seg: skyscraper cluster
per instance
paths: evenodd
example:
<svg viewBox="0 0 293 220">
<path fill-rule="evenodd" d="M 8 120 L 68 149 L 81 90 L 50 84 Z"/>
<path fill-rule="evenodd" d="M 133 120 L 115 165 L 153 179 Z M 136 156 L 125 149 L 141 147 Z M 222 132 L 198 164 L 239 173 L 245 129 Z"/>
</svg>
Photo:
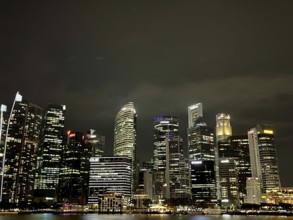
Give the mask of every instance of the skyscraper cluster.
<svg viewBox="0 0 293 220">
<path fill-rule="evenodd" d="M 9 204 L 19 207 L 27 207 L 33 204 L 51 205 L 56 204 L 61 204 L 69 206 L 90 204 L 97 207 L 102 211 L 121 211 L 123 207 L 132 204 L 134 208 L 145 208 L 147 199 L 153 203 L 182 204 L 187 204 L 199 207 L 214 207 L 219 205 L 226 208 L 237 208 L 243 203 L 260 203 L 262 193 L 280 186 L 276 149 L 274 141 L 274 130 L 272 125 L 258 125 L 250 130 L 246 134 L 232 135 L 232 127 L 230 123 L 230 115 L 226 113 L 217 113 L 215 129 L 204 121 L 203 106 L 200 102 L 187 108 L 188 126 L 186 134 L 188 146 L 188 155 L 184 154 L 184 142 L 179 132 L 180 126 L 178 117 L 171 115 L 155 116 L 153 124 L 153 155 L 151 160 L 139 164 L 136 159 L 137 139 L 137 120 L 138 116 L 132 101 L 124 105 L 117 114 L 114 121 L 114 133 L 113 156 L 104 156 L 105 137 L 98 134 L 92 128 L 85 132 L 64 130 L 66 105 L 49 104 L 45 110 L 40 107 L 25 100 L 18 92 L 11 108 L 1 105 L 0 126 L 1 191 L 0 198 L 2 203 Z"/>
<path fill-rule="evenodd" d="M 1 157 L 1 184 L 0 195 L 1 203 L 6 205 L 6 207 L 17 207 L 21 208 L 30 207 L 35 203 L 39 204 L 50 205 L 60 202 L 65 202 L 85 204 L 87 199 L 88 191 L 89 167 L 90 165 L 89 158 L 95 156 L 101 156 L 103 153 L 105 140 L 103 136 L 96 134 L 94 130 L 87 132 L 74 132 L 72 131 L 64 132 L 65 116 L 66 107 L 63 105 L 49 104 L 45 110 L 38 106 L 26 100 L 18 93 L 17 93 L 12 106 L 9 111 L 5 105 L 1 105 L 0 131 Z"/>
</svg>

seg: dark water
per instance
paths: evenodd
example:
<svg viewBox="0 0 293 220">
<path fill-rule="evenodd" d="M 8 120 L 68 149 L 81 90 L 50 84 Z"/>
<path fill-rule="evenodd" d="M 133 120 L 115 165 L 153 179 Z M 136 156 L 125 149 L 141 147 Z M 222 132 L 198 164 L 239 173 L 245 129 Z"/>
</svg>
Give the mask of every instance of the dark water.
<svg viewBox="0 0 293 220">
<path fill-rule="evenodd" d="M 206 216 L 208 215 L 203 216 L 199 215 L 193 216 L 189 216 L 185 215 L 183 216 L 175 215 L 177 216 L 167 215 L 100 215 L 96 214 L 74 215 L 66 215 L 44 214 L 33 214 L 29 215 L 0 215 L 0 220 L 233 220 L 231 219 L 240 220 L 254 220 L 252 219 L 259 220 L 293 220 L 293 217 L 287 217 L 279 216 L 275 217 L 271 216 L 216 216 Z"/>
</svg>

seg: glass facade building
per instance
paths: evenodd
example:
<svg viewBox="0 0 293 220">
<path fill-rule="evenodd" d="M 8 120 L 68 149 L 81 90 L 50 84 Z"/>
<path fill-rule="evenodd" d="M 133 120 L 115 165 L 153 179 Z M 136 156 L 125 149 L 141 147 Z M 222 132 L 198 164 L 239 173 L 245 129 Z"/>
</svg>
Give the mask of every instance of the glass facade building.
<svg viewBox="0 0 293 220">
<path fill-rule="evenodd" d="M 159 116 L 155 117 L 154 124 L 154 150 L 153 154 L 154 168 L 155 195 L 156 199 L 158 200 L 162 199 L 166 197 L 166 188 L 165 190 L 166 182 L 166 151 L 167 141 L 171 141 L 175 137 L 179 137 L 179 121 L 177 117 L 171 116 Z"/>
<path fill-rule="evenodd" d="M 183 153 L 183 141 L 178 135 L 169 140 L 166 141 L 166 161 L 165 180 L 166 186 L 164 187 L 166 190 L 166 198 L 169 199 L 186 198 L 190 198 L 190 183 L 189 164 L 185 159 Z"/>
<path fill-rule="evenodd" d="M 137 174 L 136 147 L 137 144 L 136 139 L 137 133 L 136 128 L 137 118 L 137 114 L 133 102 L 129 102 L 121 108 L 117 114 L 115 119 L 114 138 L 114 143 L 113 156 L 122 156 L 129 157 L 132 161 L 132 191 L 134 192 L 137 186 L 136 179 Z"/>
<path fill-rule="evenodd" d="M 35 180 L 34 201 L 39 202 L 51 203 L 57 201 L 57 189 L 59 182 L 59 176 L 61 157 L 63 137 L 64 132 L 65 112 L 65 105 L 60 105 L 50 104 L 47 109 L 44 115 L 41 132 L 40 141 L 40 145 L 37 151 L 37 166 Z"/>
<path fill-rule="evenodd" d="M 222 208 L 234 208 L 239 207 L 240 203 L 239 196 L 238 177 L 237 173 L 236 162 L 234 158 L 220 158 L 219 161 L 219 172 L 220 180 L 221 204 Z"/>
<path fill-rule="evenodd" d="M 235 153 L 236 153 L 235 157 L 238 176 L 239 194 L 240 199 L 243 203 L 247 194 L 247 179 L 251 177 L 251 168 L 249 151 L 248 136 L 246 135 L 238 135 L 236 136 L 232 136 L 229 138 L 232 149 L 235 149 Z"/>
<path fill-rule="evenodd" d="M 33 199 L 34 178 L 36 163 L 36 157 L 35 152 L 38 147 L 42 118 L 42 109 L 39 107 L 33 104 L 23 100 L 21 95 L 17 93 L 14 101 L 8 121 L 7 134 L 4 149 L 4 170 L 2 196 L 2 201 L 16 204 L 20 207 L 31 204 Z"/>
<path fill-rule="evenodd" d="M 198 122 L 194 127 L 190 128 L 188 128 L 188 133 L 189 159 L 192 160 L 215 160 L 215 148 L 214 133 L 212 128 L 208 127 L 206 123 L 202 122 Z"/>
<path fill-rule="evenodd" d="M 0 202 L 2 199 L 2 189 L 3 185 L 2 183 L 3 179 L 4 167 L 4 159 L 3 161 L 4 155 L 4 149 L 6 137 L 7 121 L 7 106 L 2 104 L 0 107 L 0 161 L 1 165 L 0 172 L 1 176 L 0 174 Z"/>
<path fill-rule="evenodd" d="M 103 156 L 105 147 L 105 136 L 104 136 L 97 134 L 95 130 L 91 129 L 85 134 L 85 140 L 84 142 L 87 147 L 87 148 L 89 152 L 89 157 L 99 157 Z"/>
<path fill-rule="evenodd" d="M 211 160 L 210 161 L 206 160 L 202 161 L 198 160 L 192 160 L 190 161 L 191 171 L 191 193 L 193 201 L 198 205 L 208 205 L 208 206 L 216 203 L 217 201 L 216 190 L 216 182 L 215 165 L 215 161 Z"/>
<path fill-rule="evenodd" d="M 260 180 L 263 194 L 268 190 L 270 190 L 280 186 L 280 181 L 277 156 L 276 148 L 274 140 L 274 130 L 272 125 L 262 125 L 258 124 L 255 128 L 251 129 L 248 133 L 249 144 L 249 148 L 251 164 L 252 177 L 256 177 Z"/>
<path fill-rule="evenodd" d="M 83 189 L 85 181 L 84 179 L 82 163 L 82 157 L 84 152 L 83 145 L 84 137 L 82 132 L 78 132 L 68 131 L 64 142 L 62 150 L 60 170 L 59 179 L 58 202 L 64 203 L 77 204 L 82 204 L 86 202 L 85 196 L 83 193 Z"/>
<path fill-rule="evenodd" d="M 115 120 L 114 137 L 114 148 L 113 150 L 114 156 L 127 156 L 131 158 L 134 162 L 136 159 L 136 124 L 137 116 L 136 111 L 132 102 L 129 102 L 129 103 L 122 107 L 116 116 Z"/>
<path fill-rule="evenodd" d="M 247 178 L 251 177 L 251 168 L 249 152 L 248 136 L 246 135 L 234 135 L 236 136 L 231 136 L 224 140 L 218 142 L 219 156 L 220 160 L 222 158 L 227 158 L 234 159 L 236 163 L 236 167 L 238 179 L 239 195 L 240 198 L 243 203 L 246 195 L 246 182 Z"/>
<path fill-rule="evenodd" d="M 131 189 L 132 167 L 132 160 L 128 157 L 91 157 L 90 160 L 89 190 L 88 204 L 98 204 L 99 200 L 99 195 L 113 193 L 121 193 L 125 199 L 129 202 L 131 194 Z"/>
<path fill-rule="evenodd" d="M 178 137 L 179 135 L 179 120 L 177 117 L 171 116 L 157 116 L 159 117 L 155 117 L 154 126 L 154 152 L 153 156 L 154 164 L 154 169 L 160 171 L 165 171 L 166 167 L 166 142 L 173 139 L 174 137 Z"/>
<path fill-rule="evenodd" d="M 216 203 L 216 184 L 215 159 L 216 155 L 215 148 L 215 144 L 214 129 L 210 128 L 203 120 L 203 108 L 201 103 L 188 107 L 189 126 L 187 130 L 188 140 L 188 150 L 190 163 L 190 172 L 191 190 L 192 198 L 197 205 L 201 205 L 208 206 Z"/>
</svg>

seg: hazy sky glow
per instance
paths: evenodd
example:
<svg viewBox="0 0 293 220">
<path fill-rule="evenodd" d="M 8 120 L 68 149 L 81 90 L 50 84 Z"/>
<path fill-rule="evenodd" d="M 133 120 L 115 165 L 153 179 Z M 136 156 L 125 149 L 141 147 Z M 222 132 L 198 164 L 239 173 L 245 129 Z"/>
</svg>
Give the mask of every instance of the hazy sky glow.
<svg viewBox="0 0 293 220">
<path fill-rule="evenodd" d="M 129 101 L 133 101 L 138 113 L 138 157 L 142 160 L 149 159 L 152 153 L 153 118 L 158 115 L 177 115 L 180 119 L 181 136 L 186 140 L 187 114 L 187 106 L 202 101 L 206 120 L 210 126 L 215 126 L 215 115 L 219 112 L 231 113 L 233 134 L 242 134 L 259 123 L 269 123 L 275 125 L 282 185 L 293 186 L 293 176 L 291 171 L 293 150 L 293 122 L 292 118 L 293 102 L 293 31 L 292 27 L 293 15 L 293 1 L 155 1 L 149 0 L 133 1 L 2 1 L 0 9 L 0 70 L 1 76 L 0 103 L 11 105 L 17 90 L 28 100 L 45 108 L 48 103 L 67 104 L 66 125 L 67 129 L 84 131 L 91 128 L 106 136 L 107 154 L 111 153 L 113 140 L 114 118 L 119 109 Z"/>
</svg>

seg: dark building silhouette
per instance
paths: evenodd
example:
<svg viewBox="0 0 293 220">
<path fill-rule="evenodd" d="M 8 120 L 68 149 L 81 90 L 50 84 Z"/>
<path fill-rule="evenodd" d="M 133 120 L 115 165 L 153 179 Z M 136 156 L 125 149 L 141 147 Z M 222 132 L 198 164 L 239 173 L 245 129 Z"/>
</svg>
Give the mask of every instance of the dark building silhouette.
<svg viewBox="0 0 293 220">
<path fill-rule="evenodd" d="M 89 186 L 90 164 L 90 157 L 102 156 L 104 151 L 105 137 L 95 133 L 95 130 L 91 129 L 87 133 L 68 131 L 65 139 L 64 139 L 61 157 L 58 200 L 59 202 L 63 203 L 80 204 L 80 205 L 88 203 Z"/>
<path fill-rule="evenodd" d="M 59 202 L 65 203 L 76 204 L 83 204 L 84 202 L 83 194 L 84 174 L 82 170 L 82 161 L 83 147 L 84 137 L 82 132 L 78 132 L 68 131 L 67 134 L 66 141 L 63 146 L 61 160 L 60 172 L 59 187 L 59 193 L 58 198 Z"/>
<path fill-rule="evenodd" d="M 192 186 L 191 191 L 192 198 L 195 204 L 199 206 L 210 206 L 214 205 L 217 201 L 216 190 L 216 182 L 215 165 L 215 161 L 210 160 L 210 161 L 206 160 L 202 161 L 198 160 L 191 160 L 190 164 L 191 168 L 191 178 L 190 176 Z"/>
</svg>

